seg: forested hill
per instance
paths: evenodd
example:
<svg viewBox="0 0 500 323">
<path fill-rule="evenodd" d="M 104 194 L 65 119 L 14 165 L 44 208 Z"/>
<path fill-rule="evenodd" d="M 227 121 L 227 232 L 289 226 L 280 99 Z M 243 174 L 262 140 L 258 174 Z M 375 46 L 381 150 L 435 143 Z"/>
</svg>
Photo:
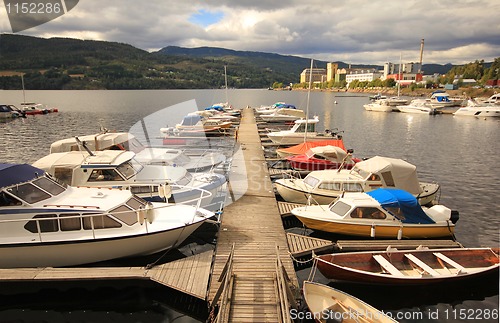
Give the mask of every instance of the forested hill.
<svg viewBox="0 0 500 323">
<path fill-rule="evenodd" d="M 21 89 L 21 75 L 23 73 L 26 89 L 167 89 L 190 88 L 219 88 L 224 86 L 224 66 L 227 66 L 228 86 L 239 88 L 267 88 L 275 82 L 286 84 L 299 82 L 299 76 L 303 69 L 310 67 L 310 59 L 269 53 L 246 51 L 238 51 L 220 48 L 204 47 L 191 49 L 172 46 L 168 46 L 157 52 L 150 53 L 127 44 L 112 42 L 58 38 L 48 39 L 9 34 L 0 34 L 0 89 Z M 326 62 L 315 61 L 314 67 L 326 68 Z M 346 63 L 338 62 L 340 67 L 347 67 Z M 446 69 L 450 70 L 451 66 L 446 65 Z M 368 64 L 364 67 L 376 67 Z"/>
</svg>

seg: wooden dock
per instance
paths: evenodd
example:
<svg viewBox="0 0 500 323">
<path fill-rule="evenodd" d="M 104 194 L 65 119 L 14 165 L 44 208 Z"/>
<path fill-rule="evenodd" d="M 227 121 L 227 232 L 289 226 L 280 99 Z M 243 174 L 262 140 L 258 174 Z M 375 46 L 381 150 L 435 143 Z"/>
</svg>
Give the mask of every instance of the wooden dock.
<svg viewBox="0 0 500 323">
<path fill-rule="evenodd" d="M 207 251 L 199 254 L 156 266 L 149 269 L 145 267 L 84 267 L 62 268 L 45 267 L 43 268 L 24 268 L 0 269 L 0 282 L 7 282 L 48 281 L 53 282 L 76 281 L 94 281 L 101 280 L 105 281 L 120 280 L 150 280 L 171 288 L 182 292 L 202 300 L 206 300 L 208 284 L 213 255 L 213 251 Z"/>
<path fill-rule="evenodd" d="M 220 322 L 289 322 L 288 316 L 295 297 L 299 297 L 297 279 L 288 249 L 288 245 L 263 152 L 252 109 L 243 109 L 238 135 L 241 151 L 234 154 L 229 182 L 230 194 L 236 201 L 224 208 L 216 249 L 208 300 L 211 305 L 219 307 Z"/>
</svg>

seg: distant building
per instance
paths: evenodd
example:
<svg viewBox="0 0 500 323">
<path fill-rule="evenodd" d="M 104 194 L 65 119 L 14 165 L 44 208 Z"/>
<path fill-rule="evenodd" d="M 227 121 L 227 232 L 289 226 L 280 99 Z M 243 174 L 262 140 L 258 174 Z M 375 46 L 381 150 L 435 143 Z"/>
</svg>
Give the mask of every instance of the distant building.
<svg viewBox="0 0 500 323">
<path fill-rule="evenodd" d="M 328 82 L 332 80 L 335 80 L 335 76 L 337 73 L 338 68 L 338 64 L 336 63 L 327 63 L 327 72 L 326 81 Z"/>
<path fill-rule="evenodd" d="M 412 83 L 418 83 L 423 81 L 423 75 L 419 73 L 406 73 L 402 72 L 404 73 L 391 74 L 387 75 L 385 79 L 389 79 L 391 78 L 395 80 L 402 85 L 408 85 Z"/>
<path fill-rule="evenodd" d="M 321 82 L 325 82 L 327 78 L 327 73 L 326 69 L 322 68 L 313 68 L 312 71 L 312 82 L 314 83 Z M 308 69 L 304 69 L 300 75 L 300 83 L 309 83 L 309 79 L 311 74 L 311 68 L 306 68 Z"/>
<path fill-rule="evenodd" d="M 383 76 L 382 79 L 393 78 L 395 77 L 389 77 L 389 75 L 398 74 L 398 73 L 417 74 L 421 74 L 420 69 L 421 71 L 421 64 L 419 63 L 412 63 L 414 62 L 401 64 L 401 70 L 400 72 L 399 65 L 400 64 L 396 64 L 388 62 L 384 64 Z"/>
<path fill-rule="evenodd" d="M 355 80 L 362 81 L 366 81 L 370 82 L 383 76 L 383 73 L 380 72 L 375 69 L 352 69 L 351 73 L 346 74 L 346 79 L 347 85 L 348 87 L 350 83 Z"/>
</svg>

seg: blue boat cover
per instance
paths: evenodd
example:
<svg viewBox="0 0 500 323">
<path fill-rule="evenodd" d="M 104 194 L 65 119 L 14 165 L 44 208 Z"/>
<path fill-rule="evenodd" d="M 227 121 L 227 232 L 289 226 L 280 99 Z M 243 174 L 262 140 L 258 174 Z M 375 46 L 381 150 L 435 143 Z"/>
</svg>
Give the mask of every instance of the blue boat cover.
<svg viewBox="0 0 500 323">
<path fill-rule="evenodd" d="M 204 109 L 207 110 L 211 110 L 222 111 L 220 112 L 224 111 L 224 107 L 221 105 L 213 105 Z"/>
<path fill-rule="evenodd" d="M 385 188 L 380 188 L 366 193 L 379 202 L 384 209 L 388 208 L 400 208 L 404 216 L 403 223 L 420 224 L 431 224 L 435 223 L 422 209 L 416 198 L 411 194 L 401 189 Z"/>
<path fill-rule="evenodd" d="M 24 182 L 26 182 L 43 175 L 45 172 L 40 169 L 27 164 L 10 164 L 0 163 L 0 188 L 9 186 Z"/>
<path fill-rule="evenodd" d="M 289 104 L 281 104 L 277 105 L 278 110 L 279 109 L 284 108 L 292 109 L 296 109 L 297 108 L 293 105 Z"/>
<path fill-rule="evenodd" d="M 186 126 L 192 126 L 197 124 L 202 118 L 200 115 L 195 115 L 188 115 L 183 118 L 181 125 Z"/>
</svg>

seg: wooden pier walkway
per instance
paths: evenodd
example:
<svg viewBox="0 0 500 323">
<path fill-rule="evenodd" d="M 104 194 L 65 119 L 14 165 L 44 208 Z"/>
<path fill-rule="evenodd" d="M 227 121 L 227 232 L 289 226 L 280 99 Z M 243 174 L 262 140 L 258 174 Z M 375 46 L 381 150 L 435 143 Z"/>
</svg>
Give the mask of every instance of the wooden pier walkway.
<svg viewBox="0 0 500 323">
<path fill-rule="evenodd" d="M 288 322 L 289 305 L 288 301 L 295 296 L 299 297 L 297 279 L 289 252 L 286 235 L 282 223 L 256 125 L 252 108 L 247 108 L 242 110 L 242 117 L 238 133 L 238 141 L 242 150 L 234 154 L 229 181 L 230 194 L 236 201 L 224 208 L 216 249 L 208 300 L 212 306 L 219 304 L 219 315 L 223 317 L 218 321 L 227 322 Z M 226 280 L 218 281 L 225 274 Z M 285 283 L 289 278 L 290 284 Z M 220 294 L 225 285 L 225 290 Z"/>
</svg>

